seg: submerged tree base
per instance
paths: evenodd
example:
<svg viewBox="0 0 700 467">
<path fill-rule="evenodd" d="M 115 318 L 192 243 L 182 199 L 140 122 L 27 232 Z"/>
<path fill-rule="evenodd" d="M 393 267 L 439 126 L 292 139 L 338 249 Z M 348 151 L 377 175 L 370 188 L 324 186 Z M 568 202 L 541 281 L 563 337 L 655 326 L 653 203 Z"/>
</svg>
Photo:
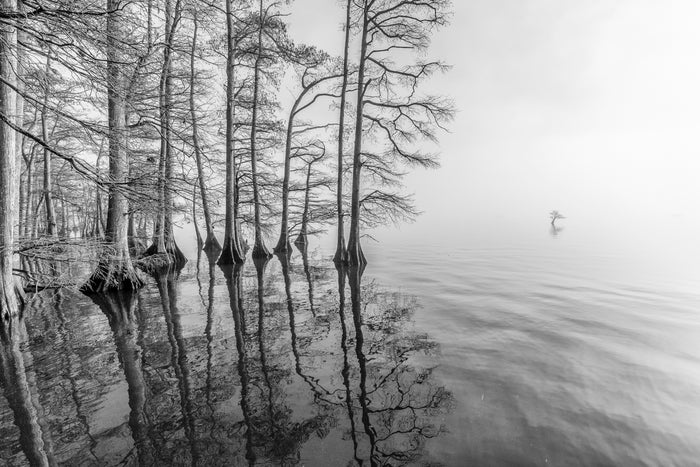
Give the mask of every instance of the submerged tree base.
<svg viewBox="0 0 700 467">
<path fill-rule="evenodd" d="M 134 265 L 139 269 L 149 274 L 153 272 L 161 269 L 168 268 L 173 264 L 172 259 L 169 254 L 161 253 L 157 253 L 152 255 L 144 257 L 138 260 L 134 261 Z"/>
<path fill-rule="evenodd" d="M 118 291 L 133 291 L 138 289 L 145 284 L 138 274 L 130 260 L 124 260 L 104 259 L 99 262 L 96 270 L 88 280 L 79 290 L 86 295 L 108 293 Z"/>
<path fill-rule="evenodd" d="M 255 245 L 252 252 L 252 257 L 255 259 L 263 259 L 267 258 L 268 259 L 272 257 L 272 253 L 268 249 L 262 241 L 258 241 Z"/>
<path fill-rule="evenodd" d="M 222 248 L 216 237 L 212 234 L 213 235 L 208 235 L 201 249 L 207 253 L 217 251 L 221 251 Z"/>
<path fill-rule="evenodd" d="M 218 260 L 217 263 L 220 266 L 226 266 L 238 264 L 241 264 L 245 262 L 245 254 L 238 245 L 231 240 L 226 242 L 225 243 Z"/>
<path fill-rule="evenodd" d="M 333 261 L 336 265 L 347 264 L 348 260 L 347 250 L 343 247 L 344 248 L 338 248 L 333 258 Z"/>
<path fill-rule="evenodd" d="M 274 248 L 274 253 L 280 255 L 280 254 L 285 255 L 283 254 L 291 253 L 292 249 L 291 241 L 290 243 L 288 236 L 281 236 L 277 244 Z"/>
<path fill-rule="evenodd" d="M 354 266 L 364 266 L 368 263 L 359 242 L 351 242 L 348 246 L 347 253 L 347 264 Z"/>
<path fill-rule="evenodd" d="M 179 269 L 187 263 L 187 259 L 174 241 L 167 242 L 165 253 L 159 250 L 157 243 L 153 243 L 143 254 L 144 258 L 156 255 L 164 255 L 168 257 L 169 263 Z"/>
</svg>

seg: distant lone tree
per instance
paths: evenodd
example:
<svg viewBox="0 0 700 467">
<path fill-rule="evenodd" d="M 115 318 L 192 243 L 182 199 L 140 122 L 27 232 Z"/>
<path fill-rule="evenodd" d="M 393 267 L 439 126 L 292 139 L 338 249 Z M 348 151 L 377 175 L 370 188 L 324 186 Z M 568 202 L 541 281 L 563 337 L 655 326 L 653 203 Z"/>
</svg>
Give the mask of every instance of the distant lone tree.
<svg viewBox="0 0 700 467">
<path fill-rule="evenodd" d="M 565 216 L 564 216 L 556 210 L 554 210 L 550 212 L 551 225 L 555 225 L 556 220 L 565 218 Z"/>
</svg>

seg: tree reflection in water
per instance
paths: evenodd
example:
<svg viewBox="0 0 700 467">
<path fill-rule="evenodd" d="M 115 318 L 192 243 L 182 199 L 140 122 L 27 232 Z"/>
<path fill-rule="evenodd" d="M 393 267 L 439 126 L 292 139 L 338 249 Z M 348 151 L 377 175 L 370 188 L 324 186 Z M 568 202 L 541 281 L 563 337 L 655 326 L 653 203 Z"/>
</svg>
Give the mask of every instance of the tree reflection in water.
<svg viewBox="0 0 700 467">
<path fill-rule="evenodd" d="M 384 291 L 370 280 L 363 284 L 362 270 L 326 267 L 310 258 L 304 247 L 298 260 L 289 256 L 219 269 L 211 258 L 203 257 L 183 272 L 166 270 L 155 272 L 149 286 L 137 293 L 93 296 L 96 307 L 74 293 L 49 300 L 35 299 L 26 316 L 29 336 L 6 335 L 1 347 L 2 383 L 6 405 L 0 405 L 0 432 L 17 440 L 24 457 L 31 465 L 63 464 L 120 465 L 392 465 L 432 463 L 426 445 L 443 430 L 439 423 L 451 400 L 428 367 L 436 344 L 409 329 L 417 303 L 409 297 Z M 38 397 L 58 385 L 65 397 Z M 34 360 L 35 371 L 24 368 L 31 351 L 41 357 Z M 74 427 L 71 439 L 61 431 L 61 424 Z M 0 449 L 8 453 L 7 442 Z"/>
<path fill-rule="evenodd" d="M 13 318 L 6 327 L 0 330 L 0 379 L 5 397 L 14 416 L 14 422 L 19 431 L 19 443 L 24 454 L 31 465 L 56 465 L 53 450 L 53 445 L 44 416 L 44 410 L 39 401 L 39 396 L 33 372 L 27 371 L 25 364 L 25 357 L 20 345 L 26 338 L 26 330 L 23 318 Z"/>
</svg>

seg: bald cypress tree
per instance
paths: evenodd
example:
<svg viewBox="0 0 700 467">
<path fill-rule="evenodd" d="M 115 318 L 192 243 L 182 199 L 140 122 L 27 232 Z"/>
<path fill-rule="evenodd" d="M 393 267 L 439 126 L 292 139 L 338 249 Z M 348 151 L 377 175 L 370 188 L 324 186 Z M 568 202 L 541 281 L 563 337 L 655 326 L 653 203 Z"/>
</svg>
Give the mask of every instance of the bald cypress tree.
<svg viewBox="0 0 700 467">
<path fill-rule="evenodd" d="M 16 132 L 11 126 L 16 118 L 15 114 L 17 98 L 14 88 L 17 82 L 15 71 L 17 66 L 17 28 L 13 23 L 2 21 L 0 25 L 0 114 L 1 119 L 0 124 L 0 318 L 5 322 L 11 316 L 18 314 L 20 305 L 15 292 L 15 285 L 12 273 L 13 265 L 14 229 L 16 218 L 16 212 L 15 193 L 17 184 L 16 155 Z M 10 14 L 17 12 L 17 0 L 2 0 L 2 9 Z"/>
</svg>

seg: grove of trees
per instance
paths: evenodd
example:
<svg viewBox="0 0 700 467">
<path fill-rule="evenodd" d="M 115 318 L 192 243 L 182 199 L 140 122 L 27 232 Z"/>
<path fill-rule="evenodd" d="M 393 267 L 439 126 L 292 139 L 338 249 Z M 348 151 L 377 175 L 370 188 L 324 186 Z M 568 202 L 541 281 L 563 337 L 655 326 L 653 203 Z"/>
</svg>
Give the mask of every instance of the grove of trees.
<svg viewBox="0 0 700 467">
<path fill-rule="evenodd" d="M 223 267 L 243 263 L 250 248 L 253 259 L 270 257 L 266 239 L 279 235 L 273 250 L 282 256 L 290 253 L 290 239 L 305 245 L 307 236 L 328 229 L 337 229 L 336 263 L 360 267 L 367 262 L 361 248 L 362 230 L 380 223 L 412 218 L 416 213 L 409 197 L 401 193 L 401 179 L 410 167 L 436 167 L 435 143 L 454 113 L 450 99 L 421 92 L 421 83 L 447 66 L 426 56 L 432 34 L 449 21 L 450 0 L 339 0 L 345 22 L 335 38 L 344 54 L 338 58 L 316 47 L 294 42 L 288 30 L 289 19 L 301 14 L 289 0 L 3 0 L 0 15 L 0 314 L 4 322 L 21 310 L 23 286 L 32 273 L 29 261 L 36 256 L 92 251 L 92 272 L 81 290 L 91 294 L 125 293 L 143 285 L 137 269 L 151 270 L 163 266 L 179 267 L 186 262 L 173 234 L 177 223 L 193 223 L 200 246 Z M 215 232 L 224 234 L 220 244 Z"/>
</svg>

